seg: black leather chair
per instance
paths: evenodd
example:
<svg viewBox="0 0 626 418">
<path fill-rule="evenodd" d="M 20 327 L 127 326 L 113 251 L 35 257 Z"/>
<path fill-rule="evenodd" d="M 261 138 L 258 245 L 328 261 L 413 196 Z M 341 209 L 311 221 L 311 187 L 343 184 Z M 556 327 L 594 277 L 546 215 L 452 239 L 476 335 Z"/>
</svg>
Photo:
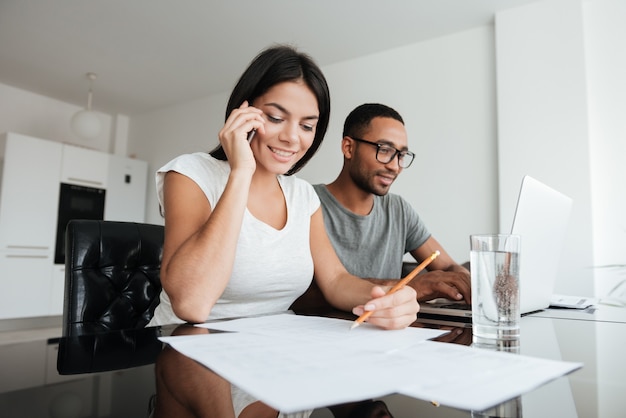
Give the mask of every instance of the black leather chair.
<svg viewBox="0 0 626 418">
<path fill-rule="evenodd" d="M 164 226 L 126 222 L 88 220 L 70 220 L 66 230 L 65 288 L 63 318 L 63 336 L 69 336 L 91 334 L 114 330 L 142 328 L 150 321 L 159 302 L 159 295 L 161 290 L 160 277 L 160 268 L 164 236 Z"/>
</svg>

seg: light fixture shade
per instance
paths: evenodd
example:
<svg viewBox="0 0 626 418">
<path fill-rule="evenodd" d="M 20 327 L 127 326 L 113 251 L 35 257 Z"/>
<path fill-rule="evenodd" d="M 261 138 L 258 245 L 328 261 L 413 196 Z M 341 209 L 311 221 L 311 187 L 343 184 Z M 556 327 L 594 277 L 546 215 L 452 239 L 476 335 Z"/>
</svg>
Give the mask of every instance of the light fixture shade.
<svg viewBox="0 0 626 418">
<path fill-rule="evenodd" d="M 102 125 L 99 117 L 96 112 L 92 111 L 91 104 L 92 106 L 92 96 L 93 94 L 92 89 L 94 80 L 96 80 L 97 76 L 94 72 L 87 72 L 86 76 L 90 83 L 88 94 L 87 107 L 83 110 L 79 111 L 75 114 L 73 116 L 70 122 L 72 130 L 81 138 L 86 140 L 95 139 L 100 134 Z"/>
<path fill-rule="evenodd" d="M 71 120 L 71 125 L 72 129 L 80 138 L 88 140 L 97 138 L 96 137 L 100 134 L 102 125 L 100 120 L 96 112 L 86 109 L 84 109 L 74 114 Z"/>
</svg>

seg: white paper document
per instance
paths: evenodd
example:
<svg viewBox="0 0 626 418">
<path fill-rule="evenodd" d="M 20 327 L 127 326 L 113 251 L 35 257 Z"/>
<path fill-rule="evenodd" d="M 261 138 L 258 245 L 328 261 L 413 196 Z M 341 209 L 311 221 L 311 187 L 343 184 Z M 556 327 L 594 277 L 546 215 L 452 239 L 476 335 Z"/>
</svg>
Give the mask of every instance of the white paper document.
<svg viewBox="0 0 626 418">
<path fill-rule="evenodd" d="M 517 396 L 582 366 L 578 363 L 568 363 L 476 349 L 459 345 L 426 341 L 448 331 L 420 328 L 386 331 L 367 324 L 351 330 L 352 321 L 327 318 L 283 314 L 204 324 L 201 326 L 232 332 L 189 336 L 165 337 L 159 338 L 181 353 L 204 365 L 239 387 L 276 409 L 288 413 L 398 393 L 467 410 L 482 410 Z"/>
</svg>

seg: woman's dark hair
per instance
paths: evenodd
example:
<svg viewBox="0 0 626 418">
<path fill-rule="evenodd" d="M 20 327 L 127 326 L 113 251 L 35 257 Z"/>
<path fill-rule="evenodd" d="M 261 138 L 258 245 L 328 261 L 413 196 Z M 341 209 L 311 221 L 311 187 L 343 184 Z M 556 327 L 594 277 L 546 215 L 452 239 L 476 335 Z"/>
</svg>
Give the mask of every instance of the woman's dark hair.
<svg viewBox="0 0 626 418">
<path fill-rule="evenodd" d="M 325 135 L 328 126 L 330 113 L 330 96 L 328 87 L 325 77 L 320 69 L 310 56 L 299 52 L 295 48 L 285 45 L 279 45 L 265 50 L 255 57 L 239 79 L 230 96 L 225 113 L 225 119 L 246 100 L 250 103 L 276 85 L 283 82 L 302 80 L 314 94 L 318 102 L 319 117 L 313 143 L 306 153 L 285 175 L 291 175 L 299 171 L 312 157 L 317 151 Z M 218 160 L 228 160 L 222 147 L 219 145 L 209 153 Z"/>
</svg>

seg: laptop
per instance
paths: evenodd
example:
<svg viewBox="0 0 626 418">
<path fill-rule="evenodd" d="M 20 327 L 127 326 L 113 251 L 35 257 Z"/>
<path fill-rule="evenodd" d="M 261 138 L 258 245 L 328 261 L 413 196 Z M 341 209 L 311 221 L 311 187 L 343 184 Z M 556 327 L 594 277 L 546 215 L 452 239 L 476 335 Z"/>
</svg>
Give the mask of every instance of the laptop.
<svg viewBox="0 0 626 418">
<path fill-rule="evenodd" d="M 572 206 L 572 199 L 529 176 L 525 176 L 522 181 L 515 211 L 511 233 L 521 235 L 520 276 L 520 309 L 522 315 L 548 308 L 553 294 L 559 265 L 560 255 L 564 242 Z M 453 301 L 439 299 L 431 302 L 422 303 L 417 319 L 437 319 L 443 317 L 453 317 L 457 320 L 471 323 L 471 306 L 466 304 Z"/>
</svg>

